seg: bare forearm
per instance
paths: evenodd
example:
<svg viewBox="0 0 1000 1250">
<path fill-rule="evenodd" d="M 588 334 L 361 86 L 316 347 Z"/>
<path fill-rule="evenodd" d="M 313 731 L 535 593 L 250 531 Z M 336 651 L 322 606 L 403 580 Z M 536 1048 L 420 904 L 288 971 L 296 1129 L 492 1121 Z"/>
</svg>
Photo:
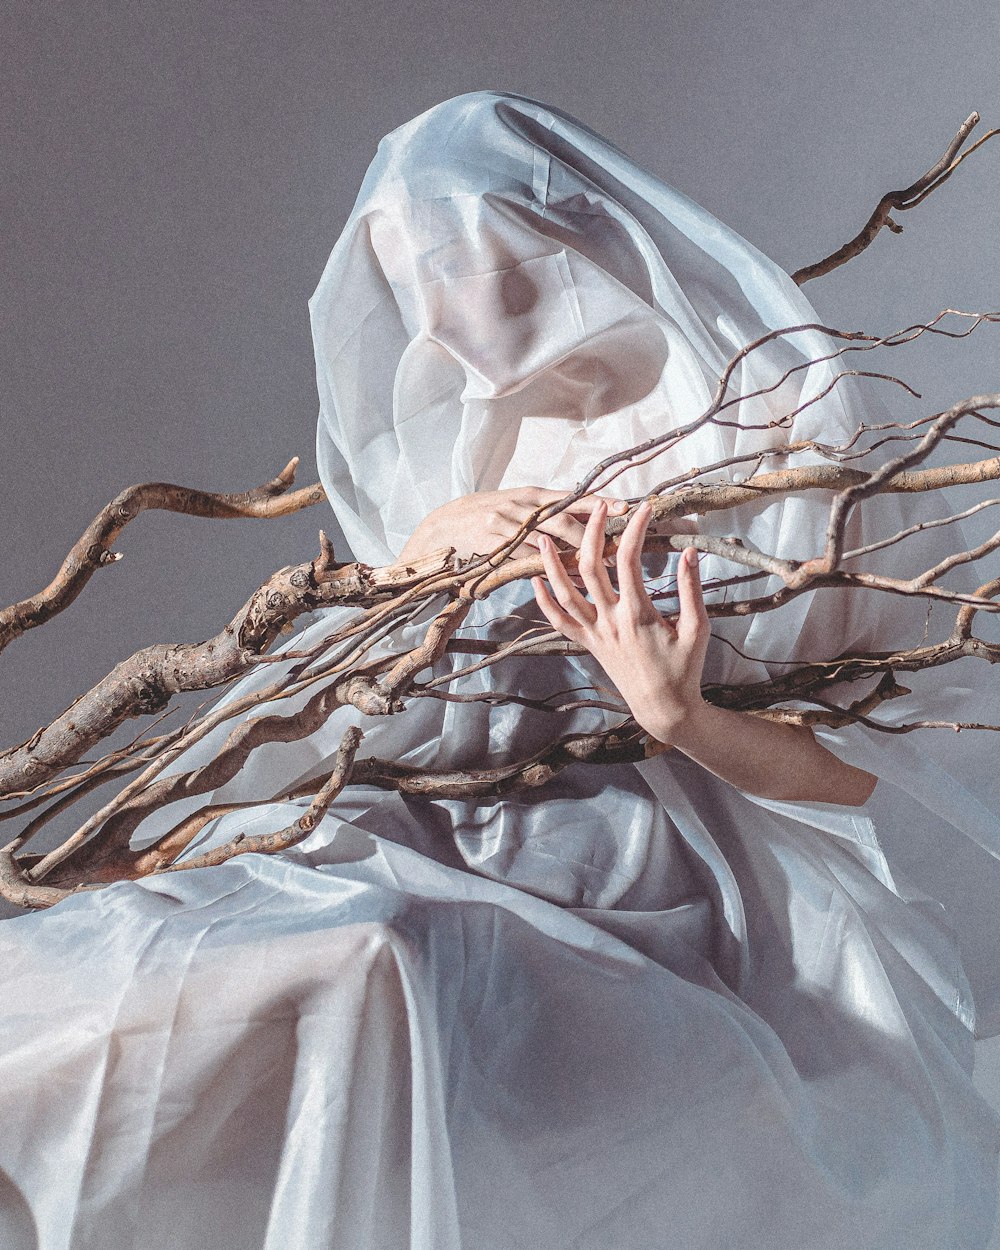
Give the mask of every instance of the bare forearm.
<svg viewBox="0 0 1000 1250">
<path fill-rule="evenodd" d="M 745 712 L 731 711 L 702 701 L 684 717 L 664 726 L 656 736 L 741 790 L 764 797 L 793 801 L 826 802 L 858 807 L 869 798 L 878 779 L 872 774 L 842 761 L 818 742 L 809 727 L 774 722 Z"/>
</svg>

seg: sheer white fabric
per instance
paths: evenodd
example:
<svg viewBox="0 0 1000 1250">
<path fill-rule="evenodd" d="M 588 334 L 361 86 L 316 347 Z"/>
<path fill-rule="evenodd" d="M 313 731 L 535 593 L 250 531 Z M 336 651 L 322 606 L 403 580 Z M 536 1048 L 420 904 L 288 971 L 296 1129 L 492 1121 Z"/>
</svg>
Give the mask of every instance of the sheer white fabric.
<svg viewBox="0 0 1000 1250">
<path fill-rule="evenodd" d="M 642 763 L 565 770 L 544 786 L 487 800 L 422 800 L 351 786 L 308 840 L 287 853 L 109 887 L 3 923 L 3 1245 L 11 1247 L 456 1250 L 702 1248 L 985 1247 L 993 1222 L 1000 1121 L 972 1085 L 973 1039 L 1000 1031 L 993 911 L 1000 889 L 1000 831 L 988 739 L 935 733 L 900 736 L 858 727 L 818 731 L 829 748 L 881 777 L 865 808 L 762 801 L 716 779 L 674 751 Z M 768 329 L 817 319 L 786 273 L 723 224 L 565 112 L 518 95 L 482 91 L 448 99 L 384 137 L 311 302 L 321 408 L 316 449 L 323 485 L 357 558 L 386 564 L 429 510 L 462 493 L 524 483 L 570 488 L 600 459 L 701 413 L 733 351 Z M 265 747 L 209 800 L 268 799 L 328 766 L 348 724 L 364 728 L 362 754 L 442 766 L 520 759 L 557 735 L 616 723 L 614 714 L 421 699 L 387 719 L 341 708 L 311 737 Z M 830 591 L 800 596 L 775 613 L 717 621 L 706 678 L 752 681 L 847 647 L 913 642 L 939 626 L 916 599 Z M 688 467 L 787 440 L 769 420 L 827 388 L 833 368 L 818 363 L 606 489 L 631 498 Z M 829 496 L 820 494 L 705 517 L 700 527 L 800 559 L 821 550 Z M 878 709 L 887 724 L 921 716 L 991 720 L 995 686 L 984 666 L 913 677 L 911 694 Z M 606 679 L 589 656 L 514 661 L 455 683 L 459 692 L 497 687 L 532 699 Z M 790 435 L 836 443 L 881 409 L 849 378 L 801 412 Z M 543 620 L 526 583 L 474 606 L 461 634 L 501 640 Z M 754 352 L 733 382 L 743 392 L 773 385 L 789 366 L 832 347 L 810 332 Z M 247 830 L 284 827 L 309 800 L 296 798 L 214 820 L 188 855 Z M 859 544 L 943 503 L 890 497 L 856 510 L 850 540 Z M 300 648 L 333 632 L 351 610 L 319 611 L 282 648 Z M 135 833 L 142 844 L 206 801 L 206 795 L 168 804 Z M 176 760 L 170 773 L 199 766 L 219 751 L 232 722 Z M 906 566 L 953 548 L 958 527 L 926 532 Z M 412 644 L 440 603 L 375 648 Z M 270 665 L 234 686 L 225 702 L 274 680 Z M 254 710 L 294 715 L 307 696 Z M 733 568 L 706 556 L 705 582 Z M 459 655 L 438 662 L 436 676 L 468 662 Z"/>
</svg>

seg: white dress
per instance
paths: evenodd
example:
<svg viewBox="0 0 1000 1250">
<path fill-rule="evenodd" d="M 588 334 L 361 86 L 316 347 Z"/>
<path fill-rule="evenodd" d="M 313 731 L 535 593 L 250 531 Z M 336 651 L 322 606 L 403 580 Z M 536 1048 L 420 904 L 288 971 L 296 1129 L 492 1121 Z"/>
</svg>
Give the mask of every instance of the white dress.
<svg viewBox="0 0 1000 1250">
<path fill-rule="evenodd" d="M 971 1083 L 974 1039 L 1000 1031 L 994 916 L 1000 895 L 1000 838 L 992 735 L 935 731 L 893 736 L 858 725 L 816 732 L 830 749 L 881 777 L 866 807 L 770 802 L 742 793 L 672 751 L 641 763 L 567 768 L 544 786 L 488 800 L 424 800 L 366 786 L 348 787 L 309 839 L 283 855 L 244 855 L 217 867 L 121 883 L 0 923 L 3 1044 L 0 1048 L 0 1244 L 7 1250 L 652 1250 L 889 1250 L 984 1248 L 993 1225 L 1000 1121 Z M 459 494 L 523 483 L 570 488 L 601 458 L 701 412 L 732 352 L 767 329 L 817 319 L 788 276 L 738 235 L 564 112 L 511 93 L 480 91 L 446 100 L 384 137 L 311 302 L 321 406 L 317 449 L 322 481 L 356 558 L 388 564 L 426 513 Z M 419 698 L 390 718 L 340 708 L 309 738 L 259 748 L 236 778 L 210 795 L 168 804 L 135 831 L 140 846 L 207 801 L 270 798 L 328 766 L 349 723 L 365 730 L 360 754 L 437 766 L 520 759 L 560 734 L 619 722 L 599 709 L 556 712 Z M 767 615 L 716 620 L 705 679 L 754 680 L 783 671 L 783 662 L 923 636 L 924 603 L 865 592 L 815 591 Z M 766 421 L 829 382 L 832 365 L 817 365 L 606 489 L 632 498 L 683 468 L 788 439 Z M 700 528 L 798 558 L 821 549 L 828 494 L 705 516 Z M 994 720 L 996 677 L 972 660 L 906 680 L 913 693 L 877 710 L 887 724 L 926 715 Z M 603 678 L 586 657 L 515 660 L 455 682 L 456 692 L 496 688 L 536 697 Z M 850 378 L 797 417 L 791 436 L 843 440 L 878 404 Z M 543 619 L 526 582 L 476 604 L 459 635 L 503 639 Z M 734 379 L 744 394 L 831 344 L 815 332 L 774 343 Z M 309 800 L 273 801 L 210 823 L 189 856 L 245 830 L 285 827 Z M 943 501 L 891 497 L 856 510 L 850 534 L 861 541 Z M 313 643 L 344 623 L 352 609 L 317 611 L 279 650 Z M 171 774 L 211 759 L 233 726 L 226 723 L 170 766 Z M 373 654 L 417 640 L 440 601 L 378 645 Z M 949 526 L 921 537 L 916 564 L 959 541 Z M 223 696 L 227 702 L 275 678 L 267 665 Z M 702 579 L 732 574 L 733 566 L 705 557 Z M 437 676 L 469 662 L 451 654 L 433 667 Z M 820 459 L 806 452 L 768 465 Z"/>
</svg>

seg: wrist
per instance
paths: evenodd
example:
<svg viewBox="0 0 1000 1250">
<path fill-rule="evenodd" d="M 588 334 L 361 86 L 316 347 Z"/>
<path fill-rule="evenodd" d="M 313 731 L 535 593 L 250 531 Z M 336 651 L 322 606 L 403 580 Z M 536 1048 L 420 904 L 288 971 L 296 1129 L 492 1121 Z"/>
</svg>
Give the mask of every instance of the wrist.
<svg viewBox="0 0 1000 1250">
<path fill-rule="evenodd" d="M 652 731 L 657 740 L 669 743 L 682 749 L 685 742 L 690 741 L 697 737 L 710 706 L 699 694 L 688 700 L 672 703 L 669 709 L 663 709 L 652 718 Z"/>
</svg>

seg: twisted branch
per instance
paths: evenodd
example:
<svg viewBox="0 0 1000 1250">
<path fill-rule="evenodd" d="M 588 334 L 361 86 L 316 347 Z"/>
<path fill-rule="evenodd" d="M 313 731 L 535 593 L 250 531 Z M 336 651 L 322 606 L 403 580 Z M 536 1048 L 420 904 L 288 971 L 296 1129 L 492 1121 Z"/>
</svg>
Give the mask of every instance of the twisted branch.
<svg viewBox="0 0 1000 1250">
<path fill-rule="evenodd" d="M 856 236 L 824 259 L 796 270 L 791 276 L 798 285 L 831 272 L 865 250 L 884 227 L 897 234 L 902 233 L 903 227 L 890 216 L 893 211 L 904 211 L 917 206 L 933 191 L 946 182 L 964 160 L 1000 130 L 992 129 L 982 136 L 969 148 L 960 154 L 960 149 L 980 119 L 979 112 L 973 112 L 963 123 L 943 155 L 932 167 L 906 188 L 886 193 L 879 202 L 866 223 Z"/>
</svg>

